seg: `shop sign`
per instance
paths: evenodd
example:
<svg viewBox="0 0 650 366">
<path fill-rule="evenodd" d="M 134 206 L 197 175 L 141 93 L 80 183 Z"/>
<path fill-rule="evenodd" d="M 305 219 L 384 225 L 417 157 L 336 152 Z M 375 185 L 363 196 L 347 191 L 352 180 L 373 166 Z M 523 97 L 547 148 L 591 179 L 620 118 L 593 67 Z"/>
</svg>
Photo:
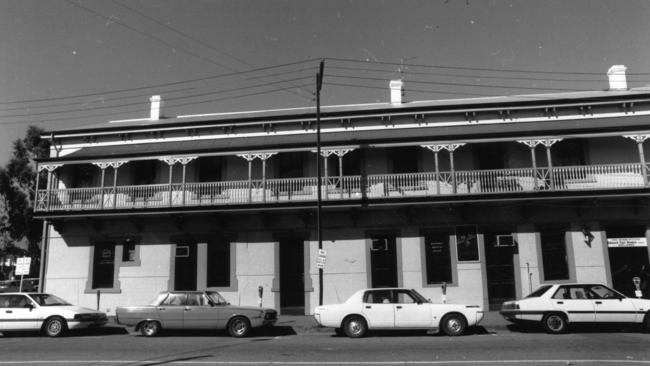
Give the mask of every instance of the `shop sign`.
<svg viewBox="0 0 650 366">
<path fill-rule="evenodd" d="M 647 247 L 647 239 L 644 237 L 639 237 L 637 238 L 608 238 L 607 241 L 608 247 L 612 248 L 635 247 Z"/>
<path fill-rule="evenodd" d="M 17 258 L 16 263 L 15 275 L 29 275 L 30 271 L 31 259 L 30 257 L 19 257 L 21 258 Z"/>
</svg>

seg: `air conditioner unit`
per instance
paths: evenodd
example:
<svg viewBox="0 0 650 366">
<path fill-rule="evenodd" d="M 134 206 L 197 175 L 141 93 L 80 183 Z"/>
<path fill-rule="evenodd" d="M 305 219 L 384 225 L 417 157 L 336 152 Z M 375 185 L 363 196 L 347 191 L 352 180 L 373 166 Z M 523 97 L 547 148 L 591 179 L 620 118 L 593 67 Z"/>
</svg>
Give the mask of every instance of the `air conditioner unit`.
<svg viewBox="0 0 650 366">
<path fill-rule="evenodd" d="M 515 245 L 515 241 L 514 240 L 513 235 L 498 235 L 497 234 L 496 239 L 495 247 L 511 247 Z"/>
</svg>

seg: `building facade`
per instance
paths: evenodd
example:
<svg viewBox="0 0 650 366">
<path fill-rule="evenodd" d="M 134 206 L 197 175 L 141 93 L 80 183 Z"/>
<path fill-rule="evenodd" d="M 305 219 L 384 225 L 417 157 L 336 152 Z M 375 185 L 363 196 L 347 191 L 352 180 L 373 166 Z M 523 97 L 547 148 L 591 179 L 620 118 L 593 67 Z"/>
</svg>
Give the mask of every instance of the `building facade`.
<svg viewBox="0 0 650 366">
<path fill-rule="evenodd" d="M 310 314 L 322 299 L 324 304 L 342 301 L 359 288 L 393 286 L 413 287 L 434 301 L 472 303 L 495 309 L 504 301 L 524 296 L 543 283 L 587 281 L 606 283 L 625 293 L 634 295 L 633 277 L 641 277 L 643 289 L 648 275 L 649 185 L 644 142 L 650 135 L 650 89 L 626 89 L 624 71 L 611 70 L 609 90 L 603 91 L 405 103 L 397 91 L 389 103 L 323 107 L 320 114 L 321 155 L 316 154 L 317 111 L 313 108 L 160 118 L 160 99 L 152 99 L 152 117 L 48 133 L 53 145 L 51 157 L 38 162 L 38 170 L 48 177 L 37 182 L 36 215 L 44 220 L 43 289 L 80 304 L 113 312 L 116 306 L 144 303 L 166 289 L 217 289 L 232 303 L 271 306 L 286 314 Z M 316 208 L 318 201 L 317 161 L 322 162 L 320 226 Z M 401 88 L 403 83 L 392 82 L 390 87 Z M 318 226 L 322 227 L 321 244 L 318 239 Z"/>
</svg>

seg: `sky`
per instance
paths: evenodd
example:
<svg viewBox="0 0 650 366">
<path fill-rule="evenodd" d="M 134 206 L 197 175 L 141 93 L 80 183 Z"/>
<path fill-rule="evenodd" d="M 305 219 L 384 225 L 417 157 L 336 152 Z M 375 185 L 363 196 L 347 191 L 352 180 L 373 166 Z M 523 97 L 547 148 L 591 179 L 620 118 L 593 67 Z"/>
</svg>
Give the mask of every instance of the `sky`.
<svg viewBox="0 0 650 366">
<path fill-rule="evenodd" d="M 615 64 L 627 65 L 629 87 L 640 87 L 650 85 L 650 0 L 576 0 L 570 1 L 518 0 L 398 0 L 393 1 L 367 0 L 256 0 L 0 0 L 0 164 L 5 164 L 11 155 L 12 141 L 23 136 L 29 124 L 51 131 L 93 125 L 119 119 L 142 118 L 149 116 L 149 96 L 160 94 L 165 102 L 163 112 L 165 116 L 303 107 L 314 107 L 315 80 L 320 60 L 325 62 L 321 100 L 323 105 L 387 102 L 389 79 L 404 79 L 406 100 L 428 100 L 503 95 L 550 93 L 607 89 L 606 69 Z"/>
</svg>

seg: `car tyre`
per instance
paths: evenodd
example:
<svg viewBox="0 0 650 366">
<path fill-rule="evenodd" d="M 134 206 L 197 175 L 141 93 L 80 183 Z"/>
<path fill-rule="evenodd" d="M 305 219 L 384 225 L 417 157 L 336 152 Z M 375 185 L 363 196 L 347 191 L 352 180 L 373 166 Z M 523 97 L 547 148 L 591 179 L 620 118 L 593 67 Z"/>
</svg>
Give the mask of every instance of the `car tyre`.
<svg viewBox="0 0 650 366">
<path fill-rule="evenodd" d="M 142 323 L 140 327 L 140 331 L 143 336 L 149 337 L 153 337 L 159 334 L 161 327 L 159 322 L 155 321 L 146 321 Z"/>
<path fill-rule="evenodd" d="M 237 338 L 246 337 L 250 333 L 251 327 L 250 323 L 247 318 L 243 317 L 234 317 L 228 324 L 228 330 L 229 334 L 233 337 L 239 337 Z"/>
<path fill-rule="evenodd" d="M 60 337 L 64 335 L 67 330 L 67 324 L 65 320 L 59 316 L 55 316 L 48 319 L 46 321 L 43 329 L 46 335 L 50 337 Z"/>
<path fill-rule="evenodd" d="M 441 322 L 441 327 L 444 333 L 448 336 L 459 336 L 465 333 L 467 326 L 467 322 L 464 316 L 460 314 L 449 314 L 444 316 Z"/>
<path fill-rule="evenodd" d="M 346 335 L 351 338 L 359 338 L 363 337 L 366 333 L 368 328 L 366 322 L 364 318 L 360 316 L 349 316 L 344 322 L 343 329 Z"/>
<path fill-rule="evenodd" d="M 568 328 L 568 322 L 562 314 L 556 313 L 549 313 L 543 316 L 542 325 L 546 332 L 552 334 L 558 334 L 565 333 Z"/>
</svg>

